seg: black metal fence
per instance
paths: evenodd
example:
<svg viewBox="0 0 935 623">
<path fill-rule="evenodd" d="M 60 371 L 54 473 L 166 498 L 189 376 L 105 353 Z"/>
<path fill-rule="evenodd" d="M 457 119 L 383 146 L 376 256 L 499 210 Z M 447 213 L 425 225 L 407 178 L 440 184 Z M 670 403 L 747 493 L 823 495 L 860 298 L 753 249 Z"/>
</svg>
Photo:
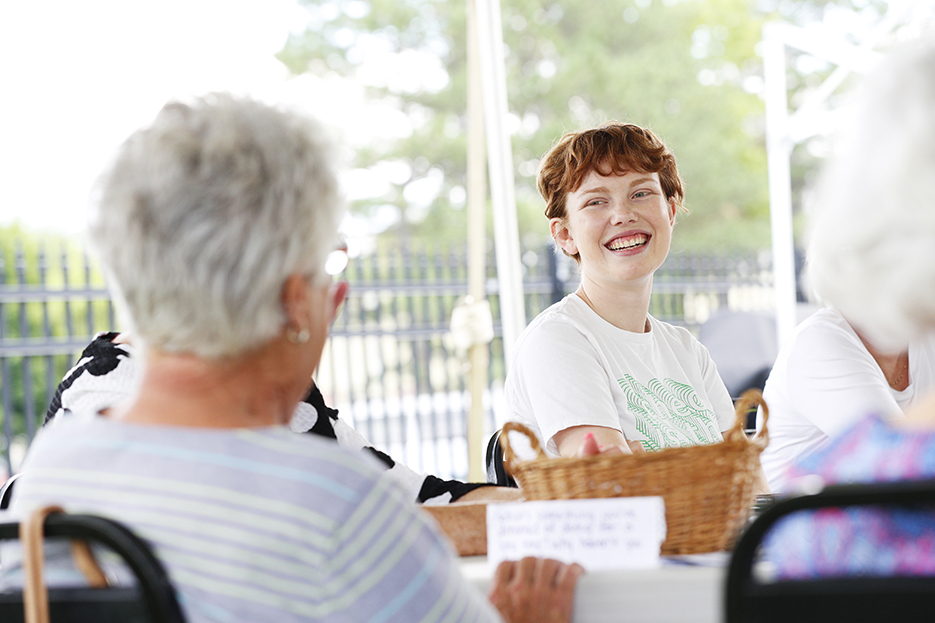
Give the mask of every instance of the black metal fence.
<svg viewBox="0 0 935 623">
<path fill-rule="evenodd" d="M 469 409 L 466 356 L 455 349 L 449 328 L 452 309 L 467 292 L 467 266 L 465 250 L 396 248 L 352 259 L 344 276 L 351 284 L 348 299 L 335 323 L 316 379 L 329 403 L 366 438 L 412 468 L 448 478 L 467 477 L 466 417 Z M 70 247 L 52 251 L 0 250 L 0 420 L 0 472 L 16 469 L 40 423 L 55 387 L 96 332 L 117 329 L 113 309 L 101 274 L 81 250 Z M 769 253 L 723 256 L 670 256 L 655 278 L 651 312 L 660 319 L 695 330 L 716 309 L 759 310 L 772 308 L 772 281 Z M 575 263 L 547 248 L 526 250 L 522 255 L 527 320 L 577 286 Z M 488 259 L 487 293 L 493 311 L 495 338 L 488 346 L 488 380 L 484 398 L 485 432 L 489 434 L 505 416 L 502 393 L 505 368 L 499 325 L 498 288 L 493 258 Z"/>
</svg>

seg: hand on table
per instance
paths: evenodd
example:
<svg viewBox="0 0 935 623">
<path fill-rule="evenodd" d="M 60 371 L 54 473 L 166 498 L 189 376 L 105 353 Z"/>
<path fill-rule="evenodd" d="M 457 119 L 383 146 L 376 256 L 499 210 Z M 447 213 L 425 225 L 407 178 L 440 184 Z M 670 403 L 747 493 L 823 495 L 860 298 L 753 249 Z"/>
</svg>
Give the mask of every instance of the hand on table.
<svg viewBox="0 0 935 623">
<path fill-rule="evenodd" d="M 585 571 L 578 563 L 570 565 L 549 559 L 528 557 L 518 561 L 503 561 L 497 568 L 488 597 L 507 623 L 565 623 L 570 621 L 573 609 L 575 587 L 578 579 Z"/>
<path fill-rule="evenodd" d="M 606 446 L 601 446 L 592 433 L 587 433 L 577 453 L 577 457 L 595 456 L 603 454 L 607 454 L 611 455 L 618 454 L 633 454 L 645 451 L 640 441 L 634 441 L 626 440 L 627 447 L 620 444 L 614 444 Z"/>
</svg>

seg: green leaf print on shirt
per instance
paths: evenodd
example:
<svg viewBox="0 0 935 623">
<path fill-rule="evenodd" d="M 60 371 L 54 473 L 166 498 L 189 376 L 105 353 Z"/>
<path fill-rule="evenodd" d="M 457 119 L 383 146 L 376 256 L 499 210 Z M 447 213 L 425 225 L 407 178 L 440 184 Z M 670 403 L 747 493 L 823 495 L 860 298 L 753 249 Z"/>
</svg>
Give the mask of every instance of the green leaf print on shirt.
<svg viewBox="0 0 935 623">
<path fill-rule="evenodd" d="M 693 387 L 668 379 L 653 378 L 648 385 L 641 384 L 628 374 L 617 380 L 626 397 L 628 409 L 634 417 L 636 428 L 645 438 L 642 442 L 647 451 L 657 451 L 667 447 L 690 446 L 715 443 L 722 440 L 715 413 L 703 405 Z"/>
</svg>

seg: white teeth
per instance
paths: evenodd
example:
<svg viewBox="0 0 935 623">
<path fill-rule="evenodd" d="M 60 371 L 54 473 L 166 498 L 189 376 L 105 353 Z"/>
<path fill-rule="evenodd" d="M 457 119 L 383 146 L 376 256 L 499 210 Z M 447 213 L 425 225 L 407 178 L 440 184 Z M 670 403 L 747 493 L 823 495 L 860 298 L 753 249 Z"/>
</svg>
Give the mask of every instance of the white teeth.
<svg viewBox="0 0 935 623">
<path fill-rule="evenodd" d="M 618 239 L 612 242 L 608 247 L 609 250 L 621 250 L 633 248 L 645 244 L 648 238 L 644 234 L 622 239 Z"/>
</svg>

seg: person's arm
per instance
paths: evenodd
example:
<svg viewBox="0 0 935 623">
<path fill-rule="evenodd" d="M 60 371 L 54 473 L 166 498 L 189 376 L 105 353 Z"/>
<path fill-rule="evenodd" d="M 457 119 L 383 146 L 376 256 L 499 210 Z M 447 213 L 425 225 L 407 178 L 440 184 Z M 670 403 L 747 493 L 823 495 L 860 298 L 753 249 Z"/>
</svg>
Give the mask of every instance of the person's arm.
<svg viewBox="0 0 935 623">
<path fill-rule="evenodd" d="M 335 528 L 324 544 L 319 530 L 308 529 L 311 552 L 322 550 L 322 560 L 315 562 L 317 576 L 326 573 L 335 577 L 331 584 L 335 593 L 328 598 L 334 607 L 328 620 L 367 621 L 438 621 L 442 620 L 491 622 L 499 620 L 497 612 L 480 591 L 466 581 L 448 543 L 423 511 L 408 498 L 408 493 L 391 480 L 377 473 L 365 490 L 356 490 L 348 513 L 335 522 Z"/>
<path fill-rule="evenodd" d="M 585 425 L 567 428 L 558 432 L 552 437 L 562 457 L 570 457 L 591 456 L 599 454 L 630 454 L 643 451 L 642 444 L 638 441 L 628 441 L 620 430 L 601 426 L 589 426 Z"/>
<path fill-rule="evenodd" d="M 900 429 L 927 432 L 935 429 L 935 390 L 930 390 L 907 409 L 905 419 L 893 423 L 893 427 L 902 428 Z"/>
<path fill-rule="evenodd" d="M 520 501 L 524 499 L 522 490 L 518 488 L 494 485 L 483 485 L 464 494 L 449 504 L 484 502 L 497 502 Z"/>
<path fill-rule="evenodd" d="M 506 393 L 513 420 L 535 421 L 540 430 L 547 453 L 574 456 L 587 432 L 592 432 L 602 445 L 625 445 L 626 441 L 620 429 L 620 422 L 611 387 L 614 382 L 609 376 L 599 352 L 575 326 L 558 321 L 553 321 L 538 326 L 536 331 L 527 335 L 519 347 L 507 379 Z M 558 440 L 563 432 L 577 427 L 593 429 L 567 433 L 572 436 L 570 455 L 559 449 Z M 619 437 L 596 429 L 601 428 L 616 432 Z"/>
<path fill-rule="evenodd" d="M 579 578 L 585 570 L 578 564 L 568 565 L 554 560 L 528 557 L 517 561 L 504 561 L 497 567 L 488 597 L 507 623 L 564 623 L 570 621 L 573 613 L 575 589 Z"/>
<path fill-rule="evenodd" d="M 575 584 L 582 571 L 580 567 L 551 561 L 528 559 L 515 563 L 505 563 L 491 583 L 489 600 L 462 576 L 458 563 L 437 528 L 417 506 L 405 500 L 403 489 L 375 473 L 376 478 L 356 492 L 348 513 L 336 523 L 336 529 L 325 545 L 322 562 L 315 565 L 339 575 L 330 601 L 341 611 L 334 611 L 335 620 L 440 621 L 499 621 L 498 611 L 507 623 L 531 623 L 535 621 L 569 622 L 574 601 Z M 320 534 L 313 530 L 308 537 L 315 551 L 322 547 Z"/>
</svg>

